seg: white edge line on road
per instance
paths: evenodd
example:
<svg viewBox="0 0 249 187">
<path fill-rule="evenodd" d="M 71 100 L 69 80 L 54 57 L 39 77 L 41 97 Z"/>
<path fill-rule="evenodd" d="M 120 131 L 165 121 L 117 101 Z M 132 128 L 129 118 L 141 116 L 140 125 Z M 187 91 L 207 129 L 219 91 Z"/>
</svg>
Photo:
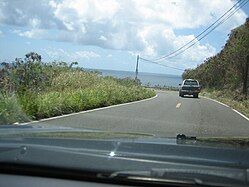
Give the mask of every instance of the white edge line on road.
<svg viewBox="0 0 249 187">
<path fill-rule="evenodd" d="M 247 117 L 243 114 L 236 110 L 232 108 L 232 110 L 240 115 L 249 121 L 249 118 Z"/>
<path fill-rule="evenodd" d="M 226 107 L 230 108 L 235 112 L 244 118 L 249 121 L 249 118 L 247 117 L 243 114 L 229 106 L 221 102 L 214 99 L 209 98 L 204 96 L 200 96 L 206 99 L 208 99 L 218 103 Z"/>
<path fill-rule="evenodd" d="M 157 93 L 154 97 L 149 98 L 137 101 L 136 101 L 125 103 L 114 105 L 109 106 L 105 107 L 97 108 L 89 110 L 82 111 L 80 112 L 67 114 L 53 117 L 34 121 L 23 123 L 17 124 L 20 125 L 25 125 L 41 122 L 48 121 L 60 118 L 76 115 L 81 114 L 88 113 L 101 110 L 117 107 L 122 106 L 133 104 L 141 102 L 150 100 L 154 99 L 158 97 Z"/>
<path fill-rule="evenodd" d="M 231 107 L 221 102 L 214 99 L 203 96 L 200 96 L 206 99 L 208 99 L 218 103 L 226 107 L 231 108 Z"/>
</svg>

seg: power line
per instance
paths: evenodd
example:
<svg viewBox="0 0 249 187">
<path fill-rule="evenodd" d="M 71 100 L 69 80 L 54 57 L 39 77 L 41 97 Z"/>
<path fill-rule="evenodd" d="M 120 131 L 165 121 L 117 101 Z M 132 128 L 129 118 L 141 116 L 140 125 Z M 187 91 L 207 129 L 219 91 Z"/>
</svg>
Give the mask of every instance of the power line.
<svg viewBox="0 0 249 187">
<path fill-rule="evenodd" d="M 193 39 L 181 47 L 174 51 L 170 53 L 169 54 L 162 57 L 158 58 L 153 61 L 155 61 L 162 60 L 160 59 L 166 58 L 172 55 L 173 54 L 174 54 L 182 49 L 197 39 L 208 30 L 213 26 L 219 21 L 229 12 L 236 6 L 240 3 L 241 0 L 238 1 L 238 2 L 233 5 L 235 6 L 233 6 L 227 11 L 219 18 L 212 24 L 207 28 L 199 34 Z M 245 0 L 241 1 L 243 2 Z"/>
<path fill-rule="evenodd" d="M 166 55 L 156 59 L 155 59 L 151 61 L 156 61 L 160 60 L 164 58 L 166 58 L 176 53 L 191 43 L 197 39 L 203 34 L 207 31 L 212 27 L 225 16 L 235 7 L 239 4 L 240 4 L 239 7 L 243 2 L 244 1 L 246 0 L 238 0 L 240 1 L 236 1 L 238 2 L 236 3 L 228 10 L 220 17 L 213 23 L 203 31 L 195 37 L 195 38 L 188 42 L 184 45 L 176 50 Z M 247 2 L 243 5 L 244 6 Z M 239 3 L 242 2 L 241 4 Z M 216 25 L 215 28 L 217 27 Z M 219 26 L 219 23 L 218 24 Z"/>
<path fill-rule="evenodd" d="M 231 12 L 213 28 L 203 36 L 200 39 L 189 46 L 182 51 L 179 52 L 173 56 L 172 56 L 168 58 L 172 58 L 184 52 L 191 47 L 208 35 L 210 33 L 220 25 L 223 23 L 232 16 L 241 8 L 246 4 L 247 4 L 249 0 L 247 0 L 243 2 L 238 6 Z M 138 59 L 140 59 L 146 62 L 152 63 L 163 66 L 169 68 L 175 69 L 177 70 L 184 71 L 185 69 L 175 67 L 162 64 L 161 64 L 157 62 L 155 61 L 157 60 L 149 60 L 141 57 Z M 184 45 L 181 49 L 185 47 L 189 44 L 193 42 L 196 38 L 195 39 L 191 41 Z M 204 32 L 203 30 L 202 35 Z M 201 35 L 200 33 L 198 36 Z M 173 52 L 175 53 L 178 51 Z M 231 8 L 232 9 L 234 6 Z"/>
<path fill-rule="evenodd" d="M 236 9 L 227 16 L 229 17 L 227 17 L 223 20 L 215 27 L 213 28 L 203 36 L 197 41 L 192 44 L 183 50 L 179 52 L 172 56 L 168 57 L 168 59 L 170 59 L 174 57 L 179 55 L 180 54 L 184 53 L 185 51 L 193 46 L 200 41 L 209 34 L 220 25 L 230 18 L 232 16 L 241 8 L 246 4 L 249 2 L 247 1 L 249 0 L 245 1 L 243 5 L 241 4 L 242 6 L 236 8 L 238 9 Z"/>
<path fill-rule="evenodd" d="M 177 70 L 183 71 L 186 70 L 181 68 L 170 66 L 163 64 L 157 62 L 142 58 L 143 57 L 139 57 L 139 59 L 143 60 L 143 61 L 155 64 L 169 68 Z"/>
</svg>

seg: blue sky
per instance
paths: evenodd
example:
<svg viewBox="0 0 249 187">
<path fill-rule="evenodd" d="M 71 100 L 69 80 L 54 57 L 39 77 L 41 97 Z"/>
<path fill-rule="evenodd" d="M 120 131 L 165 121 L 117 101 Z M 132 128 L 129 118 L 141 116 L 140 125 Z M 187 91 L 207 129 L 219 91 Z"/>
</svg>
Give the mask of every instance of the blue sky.
<svg viewBox="0 0 249 187">
<path fill-rule="evenodd" d="M 0 1 L 0 61 L 11 61 L 18 57 L 24 57 L 25 54 L 31 51 L 41 54 L 44 61 L 61 60 L 69 62 L 78 61 L 80 66 L 87 68 L 108 69 L 134 71 L 136 62 L 136 55 L 138 54 L 145 58 L 153 59 L 169 53 L 192 39 L 234 5 L 238 1 L 230 0 L 217 1 L 215 0 L 197 0 L 193 1 L 171 0 L 167 1 L 161 0 L 136 0 L 138 1 L 128 0 L 124 1 L 112 0 L 99 1 L 95 0 L 62 0 L 58 1 L 48 0 L 34 1 L 36 0 L 10 1 Z M 249 13 L 248 3 L 222 25 L 204 39 L 181 55 L 166 61 L 159 61 L 163 64 L 176 67 L 183 69 L 188 68 L 192 68 L 203 62 L 204 59 L 217 53 L 225 43 L 228 37 L 230 30 L 244 23 Z M 180 71 L 140 61 L 139 67 L 139 71 L 146 72 L 172 74 L 180 75 L 183 71 Z"/>
</svg>

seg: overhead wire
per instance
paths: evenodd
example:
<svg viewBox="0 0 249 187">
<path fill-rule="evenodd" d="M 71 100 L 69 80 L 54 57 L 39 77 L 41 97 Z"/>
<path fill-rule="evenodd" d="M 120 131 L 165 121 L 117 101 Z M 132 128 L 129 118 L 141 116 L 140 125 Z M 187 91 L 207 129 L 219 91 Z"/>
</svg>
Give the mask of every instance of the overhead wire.
<svg viewBox="0 0 249 187">
<path fill-rule="evenodd" d="M 140 59 L 147 62 L 152 63 L 166 67 L 178 70 L 183 71 L 184 69 L 176 67 L 170 66 L 156 62 L 165 58 L 170 59 L 181 54 L 204 38 L 220 25 L 222 24 L 232 16 L 241 8 L 246 4 L 247 4 L 249 0 L 239 0 L 236 4 L 227 11 L 218 19 L 206 29 L 202 32 L 195 38 L 184 45 L 175 51 L 170 53 L 170 54 L 164 56 L 156 59 L 154 60 L 150 60 L 142 57 L 138 58 Z M 207 33 L 200 38 L 196 42 L 192 43 L 194 41 L 200 36 L 206 32 L 208 30 L 209 30 Z M 215 24 L 219 21 L 220 21 L 216 26 Z M 209 29 L 213 26 L 214 26 L 210 31 Z M 231 10 L 235 7 L 237 7 L 233 10 Z M 225 18 L 221 20 L 224 16 Z M 187 45 L 191 44 L 190 46 Z M 184 47 L 188 46 L 187 48 Z M 184 49 L 181 51 L 179 50 Z M 240 3 L 241 1 L 243 3 Z M 238 5 L 239 2 L 240 4 Z M 229 13 L 228 15 L 226 14 Z M 181 52 L 178 52 L 179 51 Z M 173 55 L 174 54 L 176 55 Z"/>
<path fill-rule="evenodd" d="M 139 57 L 139 59 L 143 60 L 143 61 L 155 64 L 169 68 L 177 70 L 184 71 L 185 69 L 172 66 L 170 66 L 163 64 L 157 62 L 142 58 L 143 57 Z"/>
<path fill-rule="evenodd" d="M 166 58 L 174 54 L 190 44 L 191 43 L 197 39 L 207 31 L 211 28 L 225 16 L 231 11 L 232 11 L 232 9 L 242 2 L 243 4 L 243 1 L 248 1 L 246 0 L 238 0 L 240 1 L 236 1 L 238 2 L 236 3 L 228 10 L 214 22 L 208 27 L 199 34 L 193 39 L 188 42 L 181 47 L 174 51 L 168 54 L 158 58 L 154 59 L 153 60 L 153 61 L 157 61 L 162 59 L 165 58 Z"/>
<path fill-rule="evenodd" d="M 200 40 L 198 40 L 183 50 L 179 52 L 172 56 L 170 56 L 166 59 L 170 59 L 179 55 L 183 53 L 190 48 L 196 44 L 204 38 L 214 30 L 220 25 L 222 24 L 232 16 L 241 8 L 247 3 L 248 3 L 249 0 L 247 0 L 244 4 L 236 9 L 227 16 L 229 17 L 227 17 L 221 22 L 217 25 L 217 27 L 212 28 L 212 29 L 200 38 L 198 39 Z"/>
</svg>

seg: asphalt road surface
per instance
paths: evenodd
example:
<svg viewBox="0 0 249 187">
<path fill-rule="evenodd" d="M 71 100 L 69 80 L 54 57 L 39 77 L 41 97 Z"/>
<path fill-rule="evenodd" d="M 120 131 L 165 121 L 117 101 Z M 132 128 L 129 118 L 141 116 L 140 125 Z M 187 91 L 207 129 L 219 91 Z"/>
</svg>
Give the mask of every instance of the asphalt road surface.
<svg viewBox="0 0 249 187">
<path fill-rule="evenodd" d="M 230 108 L 208 99 L 200 97 L 198 99 L 190 97 L 182 98 L 178 96 L 178 92 L 168 91 L 162 92 L 159 91 L 156 98 L 136 103 L 108 108 L 101 110 L 78 114 L 40 122 L 38 124 L 47 125 L 51 126 L 51 125 L 72 127 L 103 130 L 107 131 L 124 132 L 131 132 L 148 133 L 168 137 L 174 137 L 178 133 L 183 133 L 190 136 L 210 136 L 214 137 L 221 136 L 249 136 L 249 121 L 241 116 Z M 37 123 L 32 124 L 37 125 Z"/>
</svg>

